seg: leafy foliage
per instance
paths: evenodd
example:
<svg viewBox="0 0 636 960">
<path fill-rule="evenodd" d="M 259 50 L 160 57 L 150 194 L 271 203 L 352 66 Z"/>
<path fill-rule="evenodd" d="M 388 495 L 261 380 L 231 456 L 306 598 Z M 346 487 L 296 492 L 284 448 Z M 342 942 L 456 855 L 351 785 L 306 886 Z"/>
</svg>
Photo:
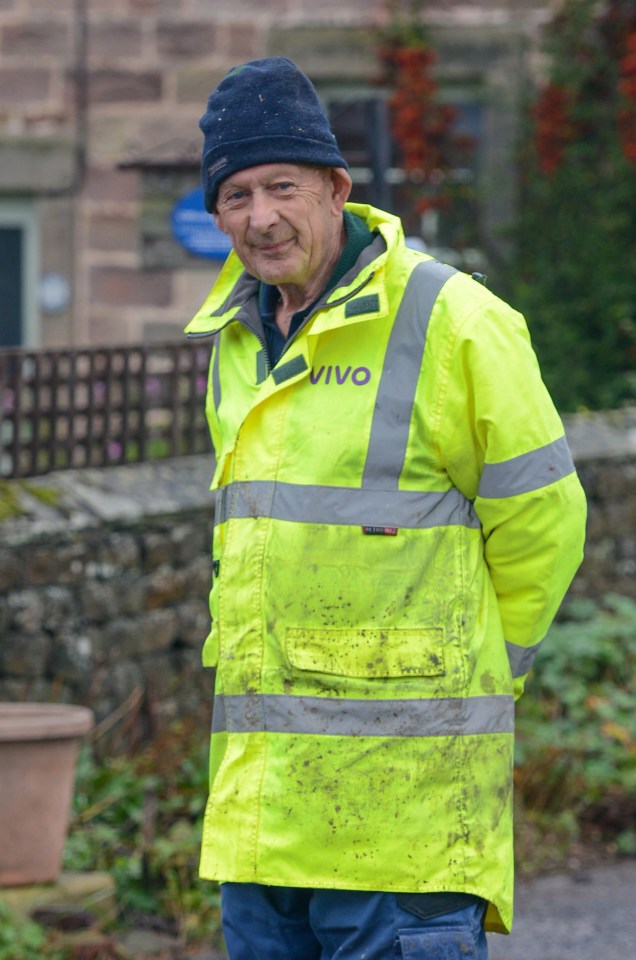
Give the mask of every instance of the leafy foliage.
<svg viewBox="0 0 636 960">
<path fill-rule="evenodd" d="M 636 819 L 636 715 L 633 709 L 636 695 L 636 602 L 626 597 L 609 595 L 600 607 L 588 600 L 572 602 L 562 619 L 553 625 L 535 665 L 528 692 L 519 705 L 517 730 L 516 785 L 518 801 L 529 818 L 565 832 L 566 839 L 575 839 L 593 827 L 597 836 L 611 839 L 622 852 L 633 852 L 633 825 Z"/>
<path fill-rule="evenodd" d="M 532 104 L 528 104 L 528 120 L 521 158 L 523 176 L 521 213 L 516 229 L 517 262 L 512 266 L 510 298 L 526 314 L 545 378 L 557 405 L 563 410 L 611 408 L 636 398 L 636 220 L 633 215 L 633 197 L 636 193 L 636 10 L 633 0 L 618 0 L 600 5 L 594 0 L 567 0 L 545 33 L 545 50 L 550 60 L 549 76 Z"/>
<path fill-rule="evenodd" d="M 48 941 L 45 932 L 38 924 L 28 919 L 22 919 L 16 916 L 8 906 L 0 900 L 0 960 L 62 960 L 62 953 Z"/>
<path fill-rule="evenodd" d="M 388 0 L 389 23 L 379 32 L 377 54 L 380 67 L 378 82 L 389 89 L 388 106 L 392 135 L 406 180 L 402 190 L 403 198 L 409 199 L 401 213 L 406 232 L 427 234 L 424 215 L 431 214 L 436 225 L 433 234 L 445 234 L 457 248 L 476 243 L 474 184 L 465 177 L 465 168 L 471 166 L 475 150 L 474 139 L 457 131 L 458 110 L 442 97 L 436 74 L 438 57 L 423 19 L 425 0 Z M 438 242 L 440 237 L 430 236 L 429 241 Z"/>
<path fill-rule="evenodd" d="M 203 814 L 207 793 L 208 743 L 191 721 L 177 724 L 133 757 L 118 756 L 98 760 L 89 749 L 82 752 L 79 759 L 73 818 L 65 852 L 65 868 L 75 870 L 106 870 L 114 875 L 121 922 L 161 925 L 187 942 L 203 936 L 208 942 L 218 930 L 218 890 L 215 885 L 199 880 L 198 871 Z"/>
</svg>

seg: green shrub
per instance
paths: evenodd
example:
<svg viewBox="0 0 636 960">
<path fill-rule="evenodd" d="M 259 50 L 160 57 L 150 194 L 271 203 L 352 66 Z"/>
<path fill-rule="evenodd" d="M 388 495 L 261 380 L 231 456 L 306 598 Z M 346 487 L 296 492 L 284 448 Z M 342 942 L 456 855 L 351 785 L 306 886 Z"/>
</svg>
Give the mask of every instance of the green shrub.
<svg viewBox="0 0 636 960">
<path fill-rule="evenodd" d="M 114 876 L 120 921 L 136 923 L 141 915 L 150 915 L 183 940 L 214 939 L 219 927 L 218 886 L 197 878 L 203 815 L 207 794 L 209 742 L 191 723 L 178 723 L 136 755 L 97 759 L 91 749 L 84 749 L 79 757 L 73 816 L 65 851 L 64 868 L 74 870 L 106 870 Z"/>
<path fill-rule="evenodd" d="M 24 919 L 15 914 L 7 904 L 0 900 L 0 960 L 63 960 L 63 953 L 50 943 L 43 929 L 36 923 L 28 919 Z"/>
<path fill-rule="evenodd" d="M 554 824 L 559 817 L 569 816 L 571 840 L 591 826 L 626 852 L 633 846 L 636 806 L 636 602 L 626 597 L 610 595 L 599 605 L 585 599 L 570 603 L 562 619 L 552 625 L 533 670 L 527 692 L 518 707 L 516 765 L 516 785 L 518 801 L 527 815 Z"/>
<path fill-rule="evenodd" d="M 521 211 L 514 231 L 516 258 L 509 268 L 505 293 L 526 316 L 548 388 L 560 410 L 607 409 L 636 400 L 636 225 L 632 199 L 636 191 L 636 12 L 632 0 L 618 0 L 600 5 L 593 0 L 566 0 L 546 29 L 544 47 L 549 64 L 544 84 L 528 108 L 528 123 L 521 150 Z"/>
</svg>

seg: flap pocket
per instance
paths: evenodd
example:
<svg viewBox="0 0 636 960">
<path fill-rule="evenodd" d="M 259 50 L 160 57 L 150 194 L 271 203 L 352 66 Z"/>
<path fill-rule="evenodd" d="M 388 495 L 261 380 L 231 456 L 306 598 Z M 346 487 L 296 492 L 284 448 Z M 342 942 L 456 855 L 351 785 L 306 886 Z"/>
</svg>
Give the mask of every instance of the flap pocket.
<svg viewBox="0 0 636 960">
<path fill-rule="evenodd" d="M 415 676 L 442 676 L 445 672 L 442 628 L 399 628 L 381 629 L 365 628 L 361 629 L 339 628 L 335 629 L 287 628 L 286 635 L 288 655 L 291 663 L 298 669 L 346 677 L 371 678 L 391 678 Z"/>
<path fill-rule="evenodd" d="M 478 954 L 470 928 L 458 929 L 451 929 L 444 927 L 437 929 L 433 927 L 426 930 L 414 931 L 399 931 L 398 936 L 400 948 L 400 956 L 405 960 L 478 960 Z"/>
</svg>

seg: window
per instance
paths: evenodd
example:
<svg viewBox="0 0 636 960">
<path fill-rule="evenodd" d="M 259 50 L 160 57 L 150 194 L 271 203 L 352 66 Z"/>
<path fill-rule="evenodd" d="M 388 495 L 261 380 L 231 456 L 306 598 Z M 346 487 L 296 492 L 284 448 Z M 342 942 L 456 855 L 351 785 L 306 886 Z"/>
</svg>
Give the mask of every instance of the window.
<svg viewBox="0 0 636 960">
<path fill-rule="evenodd" d="M 408 177 L 400 166 L 399 152 L 391 134 L 389 113 L 386 100 L 362 90 L 358 92 L 324 92 L 324 98 L 332 127 L 342 152 L 350 165 L 353 187 L 350 199 L 355 202 L 368 203 L 385 209 L 401 217 L 406 235 L 420 239 L 432 253 L 461 265 L 467 250 L 471 268 L 479 246 L 480 218 L 476 195 L 483 130 L 483 112 L 481 103 L 467 91 L 452 91 L 449 100 L 456 112 L 452 131 L 458 145 L 451 159 L 451 167 L 437 186 L 428 186 L 426 191 L 432 195 L 443 186 L 445 201 L 438 210 L 434 205 L 426 213 L 419 212 L 417 207 L 424 194 L 422 184 L 414 177 Z"/>
<path fill-rule="evenodd" d="M 30 204 L 11 201 L 0 202 L 0 347 L 23 346 L 36 346 L 39 339 L 37 297 L 37 280 L 38 276 L 37 259 L 36 226 L 34 214 Z"/>
</svg>

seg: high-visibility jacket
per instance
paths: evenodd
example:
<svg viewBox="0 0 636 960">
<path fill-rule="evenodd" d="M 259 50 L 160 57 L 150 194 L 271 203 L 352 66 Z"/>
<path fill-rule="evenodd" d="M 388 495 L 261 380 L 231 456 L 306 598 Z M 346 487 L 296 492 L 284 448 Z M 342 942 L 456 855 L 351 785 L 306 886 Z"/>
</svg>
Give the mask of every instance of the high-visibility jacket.
<svg viewBox="0 0 636 960">
<path fill-rule="evenodd" d="M 420 892 L 466 891 L 488 899 L 487 928 L 506 931 L 512 923 L 512 787 L 514 699 L 581 559 L 586 506 L 559 418 L 543 385 L 524 320 L 476 280 L 406 247 L 398 219 L 365 205 L 347 205 L 378 235 L 351 271 L 315 307 L 274 368 L 269 369 L 256 300 L 257 283 L 231 254 L 209 298 L 186 329 L 190 336 L 214 335 L 207 408 L 217 463 L 212 486 L 217 490 L 213 550 L 212 629 L 204 648 L 204 663 L 217 668 L 211 753 L 211 784 L 204 829 L 200 874 L 218 880 L 307 887 Z"/>
</svg>

